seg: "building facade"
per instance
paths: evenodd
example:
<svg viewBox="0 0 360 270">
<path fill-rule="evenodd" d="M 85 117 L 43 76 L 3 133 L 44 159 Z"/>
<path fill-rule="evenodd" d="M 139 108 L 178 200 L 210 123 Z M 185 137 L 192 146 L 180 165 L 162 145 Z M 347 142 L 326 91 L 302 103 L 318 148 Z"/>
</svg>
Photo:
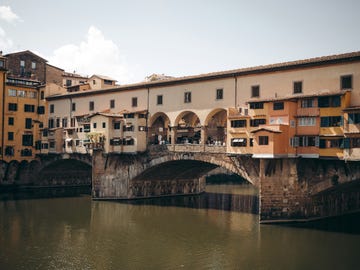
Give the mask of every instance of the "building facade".
<svg viewBox="0 0 360 270">
<path fill-rule="evenodd" d="M 87 82 L 66 87 L 55 94 L 46 95 L 46 117 L 41 134 L 42 153 L 53 153 L 72 152 L 87 153 L 94 147 L 102 147 L 105 152 L 134 153 L 145 151 L 148 144 L 168 144 L 174 149 L 193 149 L 197 151 L 221 151 L 236 155 L 247 155 L 257 158 L 301 157 L 306 158 L 328 158 L 352 160 L 360 160 L 360 52 L 355 52 L 290 62 L 179 78 L 170 78 L 127 85 L 117 86 L 112 78 L 96 75 L 89 78 Z"/>
</svg>

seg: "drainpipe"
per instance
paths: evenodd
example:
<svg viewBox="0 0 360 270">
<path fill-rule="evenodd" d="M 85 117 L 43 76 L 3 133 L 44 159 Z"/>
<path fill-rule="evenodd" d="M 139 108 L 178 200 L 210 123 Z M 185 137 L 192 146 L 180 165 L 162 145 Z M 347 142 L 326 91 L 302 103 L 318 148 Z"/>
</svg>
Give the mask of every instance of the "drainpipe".
<svg viewBox="0 0 360 270">
<path fill-rule="evenodd" d="M 235 92 L 235 108 L 237 108 L 237 79 L 236 75 L 234 75 L 235 85 L 235 90 L 234 88 Z"/>
<path fill-rule="evenodd" d="M 146 130 L 145 128 L 146 136 L 145 142 L 146 144 L 146 149 L 148 149 L 148 125 L 149 109 L 149 97 L 150 89 L 148 86 L 147 91 L 147 105 L 146 120 Z"/>
<path fill-rule="evenodd" d="M 1 129 L 2 135 L 1 149 L 1 153 L 2 159 L 4 159 L 4 155 L 3 154 L 5 149 L 4 148 L 4 141 L 5 131 L 4 133 L 5 125 L 5 91 L 6 81 L 5 83 L 6 77 L 5 72 L 3 72 L 3 82 L 2 89 L 3 87 L 2 104 L 2 125 Z"/>
</svg>

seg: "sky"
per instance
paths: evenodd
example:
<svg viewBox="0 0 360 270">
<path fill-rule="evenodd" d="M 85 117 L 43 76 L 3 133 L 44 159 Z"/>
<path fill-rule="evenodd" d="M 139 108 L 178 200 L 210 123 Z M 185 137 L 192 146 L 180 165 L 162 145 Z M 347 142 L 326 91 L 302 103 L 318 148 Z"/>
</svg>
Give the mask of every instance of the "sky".
<svg viewBox="0 0 360 270">
<path fill-rule="evenodd" d="M 191 0 L 60 0 L 0 0 L 0 49 L 5 54 L 26 50 L 30 50 L 46 59 L 52 65 L 87 76 L 97 74 L 110 76 L 122 84 L 141 82 L 148 76 L 155 73 L 178 77 L 277 63 L 335 54 L 360 51 L 360 0 Z"/>
</svg>

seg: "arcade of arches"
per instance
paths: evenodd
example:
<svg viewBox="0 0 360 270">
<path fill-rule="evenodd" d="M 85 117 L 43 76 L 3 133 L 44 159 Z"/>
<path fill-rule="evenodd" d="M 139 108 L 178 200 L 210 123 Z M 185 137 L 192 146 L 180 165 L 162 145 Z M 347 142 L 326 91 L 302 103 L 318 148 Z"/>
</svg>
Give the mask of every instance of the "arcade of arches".
<svg viewBox="0 0 360 270">
<path fill-rule="evenodd" d="M 174 121 L 173 126 L 168 116 L 164 113 L 158 112 L 151 117 L 149 125 L 148 140 L 150 144 L 202 144 L 224 146 L 226 145 L 227 114 L 225 109 L 217 109 L 209 113 L 205 120 L 201 123 L 200 119 L 196 113 L 189 111 L 185 111 L 179 114 Z"/>
</svg>

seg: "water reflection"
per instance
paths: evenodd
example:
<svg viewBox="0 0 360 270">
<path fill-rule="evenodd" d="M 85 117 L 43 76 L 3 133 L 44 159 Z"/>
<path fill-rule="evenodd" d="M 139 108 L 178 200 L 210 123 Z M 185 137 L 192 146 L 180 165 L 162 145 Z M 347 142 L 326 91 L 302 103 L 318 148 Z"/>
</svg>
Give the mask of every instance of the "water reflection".
<svg viewBox="0 0 360 270">
<path fill-rule="evenodd" d="M 85 196 L 44 199 L 43 192 L 40 199 L 24 199 L 10 200 L 9 196 L 0 202 L 0 269 L 186 269 L 357 269 L 357 247 L 360 240 L 360 235 L 354 235 L 298 228 L 266 225 L 259 226 L 257 211 L 257 191 L 245 186 L 208 186 L 208 193 L 198 196 L 156 199 L 136 201 L 130 203 L 107 201 L 92 201 L 89 195 Z"/>
</svg>

